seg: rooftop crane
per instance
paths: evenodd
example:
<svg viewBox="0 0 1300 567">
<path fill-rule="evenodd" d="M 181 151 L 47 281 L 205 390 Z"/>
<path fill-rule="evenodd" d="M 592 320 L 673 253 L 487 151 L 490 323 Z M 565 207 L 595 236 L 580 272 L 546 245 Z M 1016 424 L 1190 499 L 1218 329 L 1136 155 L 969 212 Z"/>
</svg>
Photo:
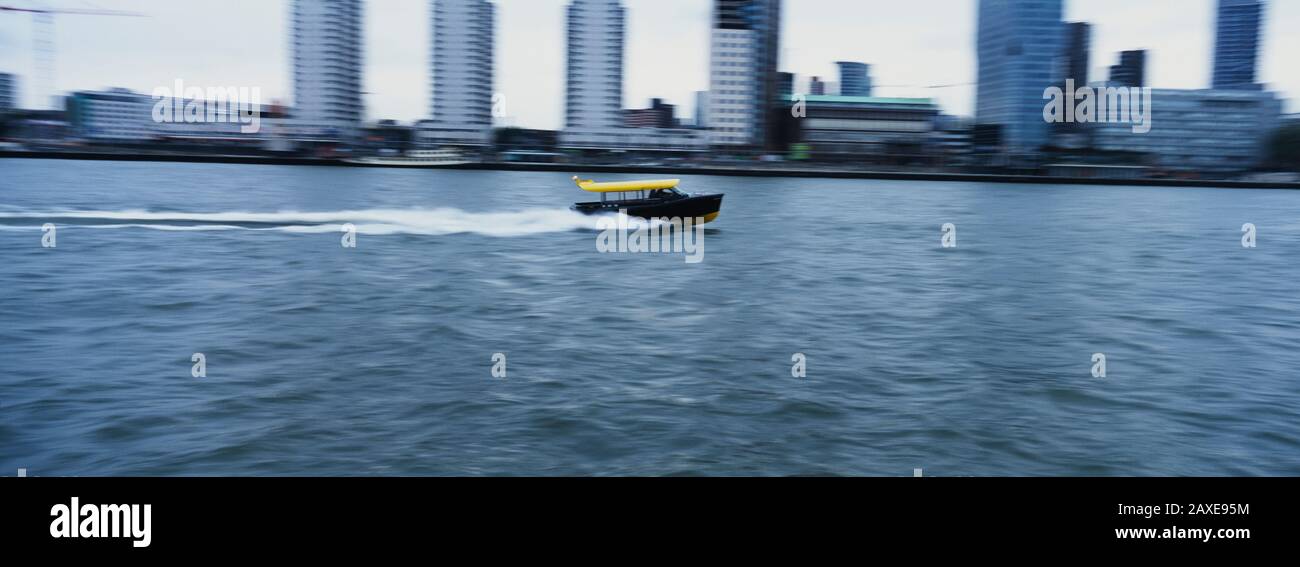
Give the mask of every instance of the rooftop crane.
<svg viewBox="0 0 1300 567">
<path fill-rule="evenodd" d="M 0 5 L 0 12 L 29 13 L 33 15 L 33 35 L 35 72 L 37 76 L 34 88 L 37 101 L 48 96 L 47 100 L 52 101 L 55 87 L 56 61 L 56 53 L 54 43 L 54 15 L 112 16 L 133 17 L 144 17 L 144 14 L 115 10 L 57 9 L 26 8 Z"/>
</svg>

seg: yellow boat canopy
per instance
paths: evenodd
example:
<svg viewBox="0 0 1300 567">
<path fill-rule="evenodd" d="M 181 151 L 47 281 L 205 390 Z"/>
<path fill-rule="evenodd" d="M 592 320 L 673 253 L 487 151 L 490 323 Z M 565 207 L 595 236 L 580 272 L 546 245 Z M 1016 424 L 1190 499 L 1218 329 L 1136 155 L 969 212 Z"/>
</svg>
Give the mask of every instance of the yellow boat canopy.
<svg viewBox="0 0 1300 567">
<path fill-rule="evenodd" d="M 586 191 L 598 193 L 626 192 L 650 190 L 660 190 L 676 188 L 680 184 L 680 179 L 651 180 L 597 183 L 593 180 L 580 180 L 576 175 L 572 178 L 580 188 Z"/>
</svg>

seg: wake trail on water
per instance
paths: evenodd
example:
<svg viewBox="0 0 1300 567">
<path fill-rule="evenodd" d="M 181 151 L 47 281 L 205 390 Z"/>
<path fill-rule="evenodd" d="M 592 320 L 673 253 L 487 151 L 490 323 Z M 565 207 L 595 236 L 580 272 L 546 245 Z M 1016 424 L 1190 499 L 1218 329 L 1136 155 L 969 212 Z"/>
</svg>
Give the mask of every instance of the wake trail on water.
<svg viewBox="0 0 1300 567">
<path fill-rule="evenodd" d="M 473 234 L 497 237 L 510 237 L 596 229 L 596 219 L 568 209 L 534 209 L 505 212 L 469 212 L 452 208 L 432 209 L 376 209 L 322 212 L 226 212 L 206 213 L 184 212 L 158 212 L 139 210 L 109 211 L 0 211 L 0 229 L 29 230 L 51 223 L 58 227 L 109 229 L 147 229 L 173 231 L 259 230 L 309 234 L 339 232 L 349 223 L 361 234 L 374 235 L 406 234 L 436 236 L 462 234 Z"/>
</svg>

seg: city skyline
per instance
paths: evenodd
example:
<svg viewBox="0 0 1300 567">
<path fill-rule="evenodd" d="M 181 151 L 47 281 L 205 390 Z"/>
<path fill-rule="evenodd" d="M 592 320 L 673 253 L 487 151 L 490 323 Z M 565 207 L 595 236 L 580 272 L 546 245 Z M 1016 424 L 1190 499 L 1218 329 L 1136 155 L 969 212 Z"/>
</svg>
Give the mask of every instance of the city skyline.
<svg viewBox="0 0 1300 567">
<path fill-rule="evenodd" d="M 62 92 L 120 86 L 145 92 L 183 77 L 189 84 L 259 86 L 266 100 L 293 101 L 288 2 L 225 2 L 215 11 L 197 3 L 174 6 L 157 0 L 100 1 L 94 7 L 144 12 L 150 18 L 122 18 L 107 22 L 91 17 L 57 17 L 57 89 Z M 905 5 L 808 0 L 785 6 L 780 69 L 800 74 L 799 91 L 804 91 L 809 76 L 836 77 L 835 61 L 848 60 L 870 64 L 877 95 L 934 97 L 948 113 L 971 116 L 974 108 L 976 2 L 952 0 L 922 0 Z M 1178 1 L 1175 15 L 1157 17 L 1173 3 L 1153 0 L 1133 7 L 1116 0 L 1066 2 L 1065 19 L 1093 24 L 1091 76 L 1103 78 L 1122 50 L 1148 49 L 1147 84 L 1160 88 L 1208 88 L 1213 64 L 1215 1 Z M 626 0 L 628 37 L 624 106 L 642 108 L 652 96 L 677 104 L 680 116 L 694 115 L 695 92 L 709 88 L 710 0 Z M 568 0 L 498 0 L 497 89 L 503 95 L 506 118 L 498 125 L 559 129 L 564 123 L 564 10 Z M 429 117 L 428 0 L 392 0 L 366 3 L 364 52 L 367 118 L 411 121 Z M 1260 80 L 1288 99 L 1288 111 L 1295 112 L 1300 79 L 1287 72 L 1286 54 L 1300 51 L 1300 39 L 1281 32 L 1300 20 L 1300 4 L 1269 3 L 1261 52 Z M 32 106 L 31 18 L 12 14 L 0 20 L 0 70 L 18 75 L 23 104 Z M 87 2 L 48 3 L 50 8 L 87 8 Z M 951 16 L 942 21 L 929 21 L 934 12 Z M 185 21 L 202 21 L 203 25 L 186 30 Z M 933 90 L 923 85 L 959 85 Z M 131 61 L 130 67 L 113 65 L 113 61 Z"/>
</svg>

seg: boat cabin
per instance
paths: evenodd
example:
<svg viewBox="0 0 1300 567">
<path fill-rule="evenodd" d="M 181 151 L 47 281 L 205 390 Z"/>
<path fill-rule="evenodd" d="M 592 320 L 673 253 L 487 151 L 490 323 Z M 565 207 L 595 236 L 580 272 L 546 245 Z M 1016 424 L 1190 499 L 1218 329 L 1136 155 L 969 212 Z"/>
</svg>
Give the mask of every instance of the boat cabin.
<svg viewBox="0 0 1300 567">
<path fill-rule="evenodd" d="M 645 218 L 699 218 L 701 223 L 710 222 L 718 217 L 723 195 L 689 195 L 678 190 L 679 179 L 598 183 L 592 180 L 581 180 L 576 176 L 572 179 L 584 191 L 601 194 L 601 201 L 574 204 L 573 209 L 584 214 L 606 214 L 616 212 L 625 212 L 629 215 Z"/>
</svg>

